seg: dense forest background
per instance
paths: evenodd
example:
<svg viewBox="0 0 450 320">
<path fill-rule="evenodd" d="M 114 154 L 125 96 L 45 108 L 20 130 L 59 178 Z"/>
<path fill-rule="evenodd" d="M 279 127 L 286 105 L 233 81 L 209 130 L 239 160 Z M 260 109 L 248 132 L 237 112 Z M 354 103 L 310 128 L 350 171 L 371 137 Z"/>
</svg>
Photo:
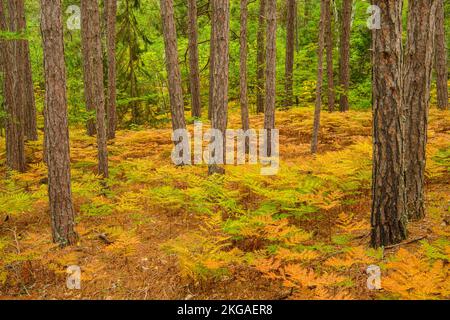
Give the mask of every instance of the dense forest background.
<svg viewBox="0 0 450 320">
<path fill-rule="evenodd" d="M 117 87 L 119 128 L 137 128 L 142 125 L 153 126 L 170 121 L 170 108 L 168 94 L 161 19 L 159 0 L 124 0 L 119 2 L 117 27 L 118 37 L 117 49 L 118 73 Z M 320 17 L 320 1 L 298 1 L 294 64 L 294 85 L 295 105 L 305 106 L 314 102 L 315 98 L 317 71 L 317 41 Z M 350 105 L 352 110 L 366 110 L 371 108 L 371 31 L 367 26 L 369 1 L 358 0 L 353 2 L 352 16 L 350 69 L 351 81 L 349 96 Z M 65 56 L 67 68 L 69 115 L 70 124 L 84 125 L 86 120 L 96 116 L 86 110 L 83 92 L 83 71 L 80 30 L 70 30 L 67 23 L 76 25 L 77 10 L 71 9 L 73 5 L 80 7 L 80 1 L 65 1 L 63 3 L 64 16 Z M 38 109 L 42 114 L 44 85 L 42 46 L 40 36 L 39 5 L 37 1 L 26 1 L 27 25 L 27 37 L 30 41 L 30 50 L 34 83 L 37 95 Z M 209 79 L 209 58 L 210 20 L 209 1 L 198 1 L 199 62 L 202 106 L 208 105 Z M 229 83 L 229 98 L 232 106 L 238 108 L 239 94 L 239 29 L 240 1 L 232 0 L 230 12 L 231 17 Z M 256 113 L 257 57 L 258 1 L 249 1 L 248 8 L 248 78 L 250 111 Z M 178 39 L 179 58 L 182 75 L 185 104 L 189 111 L 189 66 L 187 48 L 188 17 L 186 1 L 175 1 L 174 5 Z M 278 1 L 277 10 L 277 106 L 282 106 L 285 91 L 284 87 L 286 38 L 286 1 Z M 342 0 L 332 1 L 333 60 L 334 71 L 336 79 L 339 71 L 339 37 L 342 14 Z M 446 16 L 450 15 L 450 3 L 445 3 Z M 324 81 L 323 95 L 326 102 L 327 81 Z M 446 18 L 446 31 L 450 33 L 450 20 Z M 432 89 L 432 105 L 436 100 L 436 91 Z M 338 83 L 336 89 L 338 102 L 340 89 Z M 406 13 L 403 21 L 406 27 Z M 450 37 L 446 39 L 450 47 Z M 0 118 L 6 115 L 1 111 Z"/>
</svg>

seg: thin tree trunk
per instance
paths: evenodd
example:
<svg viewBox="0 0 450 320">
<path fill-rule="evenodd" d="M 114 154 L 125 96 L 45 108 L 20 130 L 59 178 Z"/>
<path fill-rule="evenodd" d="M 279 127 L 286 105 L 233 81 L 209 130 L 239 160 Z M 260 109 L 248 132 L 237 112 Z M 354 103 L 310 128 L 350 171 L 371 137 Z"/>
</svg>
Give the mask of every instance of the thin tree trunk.
<svg viewBox="0 0 450 320">
<path fill-rule="evenodd" d="M 301 25 L 301 21 L 299 13 L 299 6 L 301 2 L 302 1 L 296 1 L 295 10 L 295 49 L 297 53 L 300 51 L 301 47 L 300 45 L 301 43 L 300 39 L 301 35 L 299 31 L 299 29 Z"/>
<path fill-rule="evenodd" d="M 5 80 L 4 82 L 5 76 L 6 66 L 7 62 L 6 57 L 6 52 L 7 40 L 2 40 L 2 38 L 0 38 L 0 78 L 2 81 L 1 83 L 3 92 L 2 90 L 3 95 L 5 94 L 4 90 Z M 7 30 L 6 15 L 6 13 L 4 9 L 3 2 L 4 1 L 0 0 L 0 31 L 4 31 Z"/>
<path fill-rule="evenodd" d="M 88 1 L 84 0 L 81 3 L 81 41 L 83 61 L 83 72 L 84 94 L 87 112 L 94 113 L 96 110 L 93 79 L 94 67 L 92 64 L 92 45 L 93 39 L 97 36 L 93 34 L 92 23 L 93 17 L 90 16 Z M 94 119 L 89 119 L 86 124 L 87 128 L 87 132 L 89 136 L 94 136 L 96 132 L 96 125 Z"/>
<path fill-rule="evenodd" d="M 241 113 L 241 117 L 242 129 L 246 132 L 249 128 L 249 121 L 248 98 L 248 85 L 247 80 L 248 76 L 247 67 L 248 50 L 247 35 L 248 4 L 248 0 L 241 0 L 240 5 L 240 95 Z"/>
<path fill-rule="evenodd" d="M 197 0 L 188 0 L 188 6 L 189 26 L 188 30 L 189 44 L 189 53 L 190 75 L 191 106 L 192 117 L 201 117 L 201 108 L 200 85 L 199 67 L 198 46 L 198 38 L 197 15 Z"/>
<path fill-rule="evenodd" d="M 437 77 L 437 83 L 438 109 L 445 110 L 449 108 L 448 99 L 448 69 L 447 60 L 448 58 L 447 53 L 445 31 L 445 19 L 444 0 L 436 0 L 436 26 L 435 61 L 435 65 Z"/>
<path fill-rule="evenodd" d="M 23 92 L 24 124 L 24 134 L 26 139 L 29 140 L 36 141 L 38 138 L 36 118 L 36 107 L 34 93 L 34 87 L 33 83 L 28 40 L 19 40 L 18 44 L 20 48 L 21 62 L 18 64 L 22 65 L 21 69 L 23 78 Z M 26 32 L 26 20 L 25 15 L 24 0 L 17 0 L 17 16 L 18 32 Z"/>
<path fill-rule="evenodd" d="M 320 116 L 322 104 L 322 99 L 323 73 L 323 57 L 325 41 L 325 30 L 326 8 L 328 0 L 321 0 L 321 12 L 319 33 L 318 48 L 318 63 L 316 95 L 313 130 L 311 146 L 311 153 L 317 153 L 318 145 L 318 140 L 320 125 Z"/>
<path fill-rule="evenodd" d="M 266 24 L 266 4 L 267 0 L 260 0 L 259 15 L 258 20 L 257 43 L 257 68 L 256 91 L 256 113 L 264 113 L 264 85 L 265 81 L 264 77 L 265 73 L 265 34 L 266 30 L 265 26 Z"/>
<path fill-rule="evenodd" d="M 276 92 L 276 33 L 277 23 L 276 18 L 277 10 L 276 8 L 277 0 L 267 0 L 267 31 L 266 35 L 267 37 L 266 72 L 266 102 L 264 122 L 264 128 L 267 129 L 267 156 L 271 157 L 271 130 L 275 128 L 275 114 Z"/>
<path fill-rule="evenodd" d="M 215 34 L 214 27 L 215 26 L 214 19 L 214 2 L 215 1 L 211 0 L 209 2 L 210 9 L 209 7 L 210 13 L 211 24 L 210 33 L 210 50 L 209 73 L 209 98 L 208 115 L 208 119 L 212 121 L 212 115 L 214 112 L 213 96 L 214 86 L 214 50 L 215 46 L 214 39 L 214 32 Z"/>
<path fill-rule="evenodd" d="M 373 174 L 372 191 L 371 244 L 374 248 L 398 243 L 407 238 L 407 232 L 406 199 L 404 173 L 404 136 L 402 132 L 403 103 L 402 62 L 402 1 L 392 0 L 374 0 L 373 4 L 380 7 L 382 13 L 381 30 L 373 29 L 373 136 Z"/>
<path fill-rule="evenodd" d="M 435 28 L 436 0 L 416 0 L 409 2 L 408 15 L 408 35 L 404 66 L 404 105 L 406 113 L 406 139 L 405 143 L 406 169 L 407 205 L 408 217 L 415 220 L 422 219 L 425 215 L 425 201 L 424 186 L 426 157 L 427 127 L 433 64 L 433 51 L 435 39 Z"/>
<path fill-rule="evenodd" d="M 213 50 L 214 54 L 214 69 L 213 74 L 214 78 L 213 99 L 214 111 L 212 115 L 212 128 L 220 130 L 223 137 L 223 158 L 225 163 L 226 151 L 226 141 L 225 137 L 228 118 L 228 102 L 229 50 L 230 10 L 230 4 L 228 0 L 212 0 L 214 11 L 214 29 L 213 42 L 215 46 Z M 225 169 L 217 164 L 210 164 L 208 170 L 209 175 L 216 173 L 223 174 Z"/>
<path fill-rule="evenodd" d="M 311 13 L 311 5 L 310 1 L 312 0 L 304 0 L 304 26 L 307 26 L 309 24 Z"/>
<path fill-rule="evenodd" d="M 181 77 L 180 68 L 178 62 L 177 35 L 174 15 L 173 0 L 161 0 L 161 11 L 163 23 L 163 29 L 165 46 L 166 62 L 168 77 L 169 93 L 170 99 L 173 130 L 186 128 L 183 99 Z"/>
<path fill-rule="evenodd" d="M 351 27 L 352 5 L 353 0 L 343 0 L 342 9 L 342 24 L 341 28 L 340 51 L 340 71 L 340 85 L 343 92 L 340 95 L 340 111 L 344 112 L 349 110 L 349 105 L 348 96 L 350 77 L 350 37 Z"/>
<path fill-rule="evenodd" d="M 61 13 L 61 0 L 41 0 L 41 26 L 44 54 L 45 92 L 45 103 L 47 111 L 45 115 L 48 123 L 47 132 L 48 142 L 48 186 L 49 202 L 52 226 L 53 241 L 62 246 L 75 244 L 77 240 L 77 235 L 74 229 L 74 210 L 72 201 L 70 177 L 70 159 L 69 136 L 67 114 L 66 80 L 64 57 L 63 27 Z"/>
<path fill-rule="evenodd" d="M 331 1 L 327 0 L 326 8 L 325 29 L 327 66 L 328 93 L 328 111 L 330 112 L 334 111 L 335 99 L 334 77 L 333 64 L 333 43 L 332 24 L 331 5 Z"/>
<path fill-rule="evenodd" d="M 107 17 L 107 46 L 108 68 L 108 106 L 107 110 L 108 130 L 108 139 L 115 139 L 115 133 L 117 124 L 116 101 L 116 26 L 117 4 L 117 0 L 106 0 L 105 7 L 107 7 L 106 13 Z"/>
<path fill-rule="evenodd" d="M 287 12 L 286 31 L 287 31 L 286 48 L 285 74 L 285 88 L 286 94 L 284 106 L 287 107 L 291 107 L 293 104 L 293 75 L 294 61 L 295 39 L 296 13 L 296 0 L 288 0 L 286 8 Z"/>
<path fill-rule="evenodd" d="M 86 43 L 88 56 L 83 57 L 89 61 L 84 62 L 91 66 L 91 74 L 88 76 L 93 96 L 94 109 L 96 112 L 96 122 L 98 158 L 98 174 L 105 178 L 109 177 L 108 168 L 107 133 L 104 89 L 103 66 L 103 58 L 101 40 L 100 18 L 98 0 L 81 0 L 82 10 L 87 16 L 87 22 L 84 26 L 89 28 L 89 36 Z"/>
<path fill-rule="evenodd" d="M 4 65 L 5 81 L 4 92 L 7 117 L 6 122 L 6 163 L 8 168 L 21 172 L 25 171 L 26 164 L 24 146 L 23 113 L 23 104 L 21 86 L 21 78 L 18 76 L 20 71 L 18 66 L 20 59 L 18 59 L 18 41 L 12 41 L 3 41 L 2 48 L 2 55 L 4 58 Z M 16 31 L 15 14 L 10 13 L 17 13 L 14 1 L 8 0 L 9 23 L 9 27 L 5 9 L 2 4 L 0 15 L 0 26 L 2 30 Z"/>
</svg>

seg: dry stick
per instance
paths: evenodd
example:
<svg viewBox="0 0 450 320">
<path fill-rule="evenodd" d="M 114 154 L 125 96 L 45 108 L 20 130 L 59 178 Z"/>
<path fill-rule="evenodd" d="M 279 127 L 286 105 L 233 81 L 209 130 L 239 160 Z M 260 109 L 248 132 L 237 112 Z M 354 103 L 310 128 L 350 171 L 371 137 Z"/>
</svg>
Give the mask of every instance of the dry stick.
<svg viewBox="0 0 450 320">
<path fill-rule="evenodd" d="M 384 247 L 384 249 L 389 249 L 394 248 L 399 246 L 413 243 L 421 240 L 427 238 L 426 234 L 425 236 L 421 236 L 421 237 L 404 242 L 387 246 Z"/>
<path fill-rule="evenodd" d="M 17 227 L 14 227 L 14 230 L 13 228 L 9 228 L 5 229 L 13 233 L 14 238 L 15 246 L 17 253 L 18 254 L 22 253 L 21 252 L 18 239 L 17 234 Z"/>
<path fill-rule="evenodd" d="M 98 237 L 99 239 L 103 241 L 108 245 L 112 244 L 114 242 L 110 240 L 109 240 L 107 236 L 108 235 L 101 233 L 103 234 L 99 234 Z"/>
</svg>

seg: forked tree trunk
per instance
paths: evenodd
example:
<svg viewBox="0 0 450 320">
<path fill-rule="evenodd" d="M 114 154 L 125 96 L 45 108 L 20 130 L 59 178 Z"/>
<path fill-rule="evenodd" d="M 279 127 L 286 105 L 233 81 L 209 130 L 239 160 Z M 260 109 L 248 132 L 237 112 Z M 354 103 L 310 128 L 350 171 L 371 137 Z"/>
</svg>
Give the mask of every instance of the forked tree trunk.
<svg viewBox="0 0 450 320">
<path fill-rule="evenodd" d="M 9 40 L 2 43 L 2 54 L 4 61 L 4 71 L 5 79 L 4 92 L 7 117 L 6 120 L 6 164 L 9 169 L 15 170 L 20 172 L 24 172 L 26 167 L 24 145 L 23 112 L 22 85 L 20 74 L 20 68 L 19 64 L 20 60 L 18 41 L 13 41 Z M 7 19 L 6 10 L 2 3 L 0 15 L 0 26 L 2 30 L 17 31 L 16 26 L 16 15 L 10 13 L 16 13 L 16 2 L 9 0 L 8 5 L 9 19 Z"/>
<path fill-rule="evenodd" d="M 220 130 L 223 137 L 223 158 L 225 163 L 226 151 L 225 136 L 228 118 L 228 100 L 229 50 L 230 10 L 230 4 L 228 0 L 212 0 L 214 11 L 214 27 L 213 42 L 215 46 L 213 50 L 214 54 L 214 66 L 213 75 L 214 79 L 213 98 L 214 111 L 212 115 L 212 128 Z M 208 170 L 209 174 L 219 173 L 223 175 L 224 169 L 218 164 L 210 164 Z"/>
<path fill-rule="evenodd" d="M 267 31 L 266 35 L 267 39 L 266 48 L 267 53 L 266 54 L 266 102 L 264 122 L 264 128 L 267 129 L 267 156 L 271 157 L 271 130 L 275 128 L 275 114 L 276 92 L 276 34 L 277 22 L 276 18 L 277 10 L 276 8 L 277 0 L 267 0 Z"/>
<path fill-rule="evenodd" d="M 96 36 L 93 32 L 92 22 L 93 24 L 93 18 L 89 9 L 89 0 L 81 0 L 81 41 L 83 61 L 83 72 L 84 94 L 85 102 L 87 111 L 94 114 L 96 110 L 93 77 L 94 69 L 91 58 L 93 54 L 92 44 Z M 86 122 L 88 136 L 94 136 L 96 132 L 96 126 L 95 121 L 91 118 Z"/>
<path fill-rule="evenodd" d="M 437 86 L 438 108 L 442 110 L 448 109 L 448 69 L 447 60 L 448 58 L 447 53 L 445 31 L 445 15 L 444 0 L 436 0 L 436 26 L 435 61 L 435 65 L 437 77 Z"/>
<path fill-rule="evenodd" d="M 294 61 L 295 39 L 296 13 L 296 0 L 287 0 L 286 12 L 287 16 L 286 27 L 287 36 L 286 43 L 286 50 L 285 73 L 285 96 L 286 94 L 284 105 L 286 107 L 291 107 L 293 104 L 293 73 Z"/>
<path fill-rule="evenodd" d="M 321 0 L 321 11 L 319 32 L 318 49 L 318 63 L 316 95 L 313 131 L 312 136 L 311 149 L 311 153 L 317 153 L 318 147 L 318 140 L 320 125 L 320 116 L 322 104 L 322 97 L 323 75 L 323 57 L 325 41 L 325 30 L 326 8 L 327 4 L 329 0 Z"/>
<path fill-rule="evenodd" d="M 189 45 L 190 82 L 191 100 L 191 113 L 193 117 L 201 117 L 201 107 L 200 84 L 199 66 L 198 47 L 198 38 L 197 15 L 197 0 L 188 0 L 188 7 L 189 25 L 188 29 Z"/>
<path fill-rule="evenodd" d="M 21 70 L 23 73 L 23 93 L 24 125 L 24 134 L 26 139 L 29 140 L 36 141 L 38 138 L 36 118 L 36 107 L 34 93 L 34 89 L 31 66 L 29 44 L 28 40 L 19 40 L 20 53 L 21 59 Z M 17 16 L 18 32 L 26 32 L 26 20 L 25 15 L 24 0 L 17 0 Z"/>
<path fill-rule="evenodd" d="M 331 5 L 331 1 L 327 0 L 326 8 L 325 29 L 326 54 L 327 66 L 328 93 L 328 111 L 330 112 L 334 111 L 335 99 L 334 77 L 333 64 L 333 43 L 332 24 Z"/>
<path fill-rule="evenodd" d="M 399 243 L 407 237 L 406 199 L 404 173 L 404 152 L 402 128 L 403 107 L 402 59 L 403 54 L 402 47 L 402 1 L 392 0 L 374 0 L 373 4 L 379 6 L 381 10 L 381 29 L 373 29 L 373 160 L 372 205 L 371 228 L 371 246 L 378 247 Z"/>
<path fill-rule="evenodd" d="M 48 155 L 48 189 L 53 241 L 62 246 L 75 244 L 77 240 L 77 235 L 74 229 L 75 225 L 71 189 L 69 136 L 67 114 L 66 79 L 64 56 L 63 27 L 61 13 L 61 0 L 41 0 L 41 28 L 43 44 L 44 58 L 45 89 L 45 103 L 47 111 L 44 115 L 47 119 Z"/>
<path fill-rule="evenodd" d="M 265 48 L 266 16 L 266 4 L 267 0 L 260 0 L 260 3 L 258 19 L 257 44 L 257 61 L 256 65 L 257 70 L 256 89 L 256 113 L 263 113 L 265 101 L 264 96 L 264 87 L 265 63 L 265 59 L 266 55 Z"/>
<path fill-rule="evenodd" d="M 339 83 L 342 91 L 343 91 L 340 95 L 340 111 L 344 112 L 349 110 L 349 106 L 348 95 L 350 79 L 350 37 L 351 27 L 352 5 L 353 0 L 343 0 L 342 9 L 342 24 L 341 28 L 340 51 L 340 58 Z"/>
<path fill-rule="evenodd" d="M 174 15 L 173 0 L 161 0 L 161 10 L 163 25 L 163 29 L 165 46 L 166 62 L 171 110 L 172 124 L 173 130 L 186 128 L 183 99 L 180 68 L 178 62 L 177 36 Z"/>
<path fill-rule="evenodd" d="M 428 116 L 433 65 L 433 51 L 435 40 L 435 26 L 436 0 L 415 0 L 409 2 L 408 15 L 408 35 L 405 55 L 404 70 L 404 105 L 406 113 L 405 144 L 407 203 L 408 218 L 416 220 L 421 219 L 425 216 L 425 196 L 424 189 Z"/>
<path fill-rule="evenodd" d="M 106 2 L 105 6 L 107 6 L 106 14 L 107 14 L 106 20 L 107 28 L 107 47 L 108 69 L 108 94 L 107 119 L 108 123 L 107 127 L 108 137 L 110 139 L 114 139 L 117 124 L 116 101 L 116 26 L 117 4 L 117 0 L 105 0 Z"/>
<path fill-rule="evenodd" d="M 249 121 L 248 98 L 248 85 L 247 80 L 248 76 L 247 65 L 248 51 L 247 34 L 248 0 L 241 0 L 240 5 L 240 70 L 240 95 L 241 113 L 241 117 L 242 129 L 246 132 L 249 128 Z"/>
</svg>

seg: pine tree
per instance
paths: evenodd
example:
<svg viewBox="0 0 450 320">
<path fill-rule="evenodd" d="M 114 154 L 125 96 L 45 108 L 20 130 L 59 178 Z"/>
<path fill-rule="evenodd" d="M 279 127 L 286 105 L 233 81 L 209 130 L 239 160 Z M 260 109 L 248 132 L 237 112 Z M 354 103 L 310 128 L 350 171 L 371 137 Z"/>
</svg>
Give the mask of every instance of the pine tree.
<svg viewBox="0 0 450 320">
<path fill-rule="evenodd" d="M 435 39 L 435 26 L 436 0 L 416 0 L 409 2 L 408 15 L 408 35 L 405 53 L 404 70 L 404 102 L 406 122 L 405 133 L 406 184 L 407 190 L 407 204 L 408 218 L 416 220 L 425 217 L 425 194 L 424 190 L 425 176 L 426 152 L 428 117 L 433 64 L 433 51 Z"/>
<path fill-rule="evenodd" d="M 407 238 L 406 226 L 407 222 L 406 209 L 406 193 L 404 175 L 404 137 L 402 133 L 403 101 L 402 65 L 403 61 L 402 38 L 402 1 L 392 0 L 376 0 L 372 3 L 378 6 L 384 14 L 382 16 L 381 29 L 373 29 L 373 159 L 372 197 L 371 236 L 371 246 L 379 247 L 398 243 Z"/>
<path fill-rule="evenodd" d="M 46 111 L 44 115 L 47 120 L 47 131 L 48 147 L 46 151 L 48 155 L 48 189 L 53 239 L 57 243 L 62 246 L 75 244 L 78 238 L 74 228 L 74 210 L 72 201 L 70 177 L 70 159 L 69 136 L 67 114 L 66 81 L 64 54 L 63 30 L 60 0 L 41 0 L 41 28 L 44 52 L 45 98 Z"/>
</svg>

